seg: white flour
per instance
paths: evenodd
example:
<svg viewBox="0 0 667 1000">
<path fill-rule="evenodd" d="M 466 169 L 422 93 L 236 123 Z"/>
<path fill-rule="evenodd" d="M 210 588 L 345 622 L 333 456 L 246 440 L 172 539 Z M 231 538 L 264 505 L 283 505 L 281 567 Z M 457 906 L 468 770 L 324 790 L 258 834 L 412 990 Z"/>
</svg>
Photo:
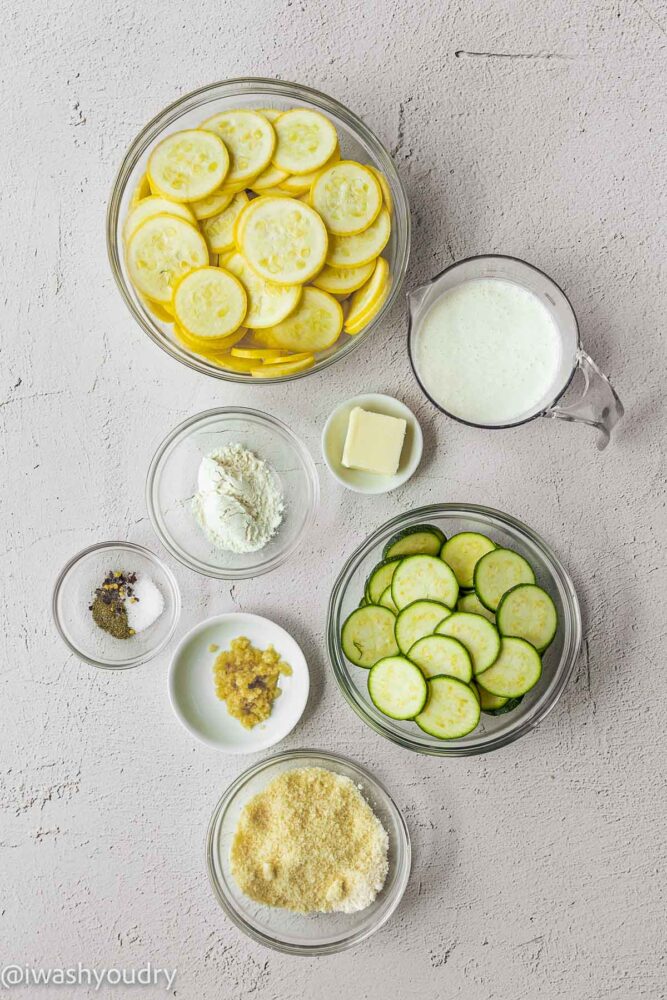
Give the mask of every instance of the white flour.
<svg viewBox="0 0 667 1000">
<path fill-rule="evenodd" d="M 198 492 L 192 500 L 193 512 L 203 531 L 216 548 L 237 553 L 246 553 L 256 551 L 264 547 L 276 532 L 281 523 L 284 509 L 283 495 L 277 484 L 275 473 L 266 463 L 240 444 L 229 444 L 208 454 L 202 459 L 198 474 Z"/>
</svg>

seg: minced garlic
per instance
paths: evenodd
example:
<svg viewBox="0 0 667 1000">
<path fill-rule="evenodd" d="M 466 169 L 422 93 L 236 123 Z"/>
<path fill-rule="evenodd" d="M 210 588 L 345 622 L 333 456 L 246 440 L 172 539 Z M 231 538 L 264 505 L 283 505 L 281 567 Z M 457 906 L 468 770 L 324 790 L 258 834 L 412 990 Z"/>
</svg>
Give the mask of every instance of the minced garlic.
<svg viewBox="0 0 667 1000">
<path fill-rule="evenodd" d="M 213 669 L 217 696 L 226 702 L 229 713 L 249 729 L 270 717 L 274 700 L 282 693 L 277 683 L 281 675 L 291 675 L 292 670 L 271 645 L 264 651 L 254 648 L 248 638 L 242 636 L 232 640 L 230 650 L 221 652 L 215 661 Z"/>
<path fill-rule="evenodd" d="M 240 889 L 248 896 L 259 903 L 303 913 L 339 911 L 348 913 L 362 910 L 372 903 L 384 884 L 388 869 L 388 835 L 355 784 L 348 778 L 322 768 L 311 767 L 291 770 L 279 775 L 247 803 L 241 813 L 230 851 L 231 872 Z"/>
</svg>

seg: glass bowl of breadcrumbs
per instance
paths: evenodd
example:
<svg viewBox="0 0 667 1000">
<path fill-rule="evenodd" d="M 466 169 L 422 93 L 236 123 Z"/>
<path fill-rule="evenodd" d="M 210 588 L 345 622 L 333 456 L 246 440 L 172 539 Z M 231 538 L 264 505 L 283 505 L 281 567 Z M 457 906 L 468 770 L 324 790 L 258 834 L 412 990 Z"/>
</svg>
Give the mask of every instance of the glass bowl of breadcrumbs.
<svg viewBox="0 0 667 1000">
<path fill-rule="evenodd" d="M 277 754 L 253 766 L 241 774 L 227 789 L 217 806 L 210 823 L 207 840 L 207 859 L 209 875 L 216 897 L 225 913 L 244 933 L 268 947 L 291 954 L 316 955 L 337 953 L 357 945 L 379 929 L 393 915 L 401 900 L 410 874 L 411 854 L 409 834 L 404 819 L 389 793 L 379 781 L 365 769 L 347 758 L 313 749 L 302 749 Z M 385 831 L 387 839 L 387 866 L 383 886 L 369 905 L 351 912 L 339 911 L 304 913 L 256 901 L 242 891 L 234 873 L 234 852 L 238 846 L 235 840 L 249 805 L 268 788 L 287 773 L 304 769 L 322 769 L 353 783 Z"/>
</svg>

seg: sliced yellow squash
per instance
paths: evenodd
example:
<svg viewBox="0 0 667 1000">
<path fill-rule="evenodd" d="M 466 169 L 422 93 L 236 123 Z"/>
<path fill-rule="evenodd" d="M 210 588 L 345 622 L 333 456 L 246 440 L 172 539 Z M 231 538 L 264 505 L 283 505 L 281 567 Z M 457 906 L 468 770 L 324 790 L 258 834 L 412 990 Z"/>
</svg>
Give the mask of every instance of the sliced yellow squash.
<svg viewBox="0 0 667 1000">
<path fill-rule="evenodd" d="M 259 368 L 254 368 L 251 372 L 252 378 L 274 378 L 291 375 L 312 367 L 316 359 L 312 354 L 299 361 L 273 365 L 263 365 Z"/>
<path fill-rule="evenodd" d="M 281 348 L 276 349 L 266 348 L 233 348 L 231 351 L 232 356 L 239 358 L 244 358 L 248 360 L 267 361 L 274 357 L 284 358 L 286 352 Z"/>
<path fill-rule="evenodd" d="M 178 323 L 187 334 L 204 339 L 225 337 L 235 332 L 242 325 L 247 309 L 247 296 L 244 288 L 236 276 L 221 268 L 206 266 L 190 272 L 179 282 L 174 291 L 173 306 Z"/>
<path fill-rule="evenodd" d="M 205 198 L 220 187 L 229 170 L 229 159 L 228 152 L 220 137 L 211 132 L 198 129 L 190 129 L 170 134 L 154 147 L 148 161 L 147 172 L 151 188 L 163 196 L 178 201 L 195 201 Z"/>
<path fill-rule="evenodd" d="M 339 302 L 329 294 L 316 288 L 309 286 L 304 288 L 300 302 L 294 312 L 284 321 L 266 330 L 272 345 L 296 352 L 313 352 L 327 349 L 338 339 L 343 325 L 343 312 Z"/>
<path fill-rule="evenodd" d="M 128 214 L 123 225 L 123 236 L 125 240 L 129 239 L 139 226 L 149 218 L 157 215 L 166 214 L 178 217 L 196 226 L 196 220 L 188 206 L 163 197 L 153 195 L 142 199 Z"/>
<path fill-rule="evenodd" d="M 235 357 L 228 353 L 224 354 L 218 354 L 215 359 L 216 363 L 222 367 L 234 371 L 242 373 L 251 373 L 263 367 L 262 362 L 258 360 L 244 359 Z"/>
<path fill-rule="evenodd" d="M 346 296 L 360 288 L 372 276 L 376 263 L 372 261 L 359 267 L 341 268 L 334 268 L 329 265 L 325 265 L 312 282 L 318 288 L 337 296 Z"/>
<path fill-rule="evenodd" d="M 287 198 L 294 197 L 293 195 L 277 186 L 263 189 L 256 189 L 253 187 L 250 188 L 251 191 L 261 197 L 280 197 Z"/>
<path fill-rule="evenodd" d="M 262 109 L 257 109 L 257 113 L 263 115 L 268 121 L 272 123 L 285 112 L 279 109 L 269 108 L 260 108 Z"/>
<path fill-rule="evenodd" d="M 277 364 L 294 363 L 313 357 L 309 352 L 293 353 L 286 353 L 283 351 L 278 351 L 275 357 L 267 358 L 264 359 L 264 366 L 272 366 Z"/>
<path fill-rule="evenodd" d="M 218 113 L 205 121 L 201 127 L 217 134 L 223 141 L 229 152 L 231 162 L 226 184 L 244 183 L 257 176 L 269 165 L 276 143 L 276 135 L 272 126 L 265 116 L 255 111 L 247 109 L 237 109 Z"/>
<path fill-rule="evenodd" d="M 260 175 L 253 179 L 252 184 L 252 190 L 259 193 L 267 189 L 270 189 L 279 185 L 290 177 L 289 173 L 278 168 L 271 163 Z"/>
<path fill-rule="evenodd" d="M 236 231 L 237 245 L 252 268 L 267 281 L 283 285 L 290 285 L 308 282 L 320 269 L 326 257 L 328 242 L 326 229 L 319 215 L 307 205 L 292 198 L 260 197 L 249 204 L 243 214 Z"/>
<path fill-rule="evenodd" d="M 160 304 L 170 303 L 173 290 L 179 279 L 193 269 L 209 264 L 209 252 L 204 238 L 195 226 L 175 216 L 163 214 L 149 218 L 136 229 L 128 241 L 126 252 L 127 265 L 130 277 L 137 290 Z"/>
<path fill-rule="evenodd" d="M 250 329 L 258 329 L 271 327 L 285 319 L 297 306 L 303 289 L 300 285 L 282 286 L 268 282 L 256 274 L 240 253 L 236 253 L 227 260 L 225 267 L 240 280 L 246 291 L 248 299 L 248 309 L 243 324 Z"/>
<path fill-rule="evenodd" d="M 299 196 L 309 191 L 319 173 L 318 169 L 307 174 L 301 175 L 291 174 L 279 184 L 280 188 L 295 196 Z M 336 162 L 340 161 L 340 150 L 337 143 L 334 152 L 322 169 L 325 169 Z"/>
<path fill-rule="evenodd" d="M 175 320 L 173 315 L 162 305 L 160 303 L 154 302 L 143 296 L 139 296 L 147 310 L 152 313 L 157 319 L 166 324 L 173 324 Z"/>
<path fill-rule="evenodd" d="M 141 200 L 151 195 L 151 189 L 147 175 L 144 173 L 140 178 L 130 200 L 130 208 L 134 208 Z"/>
<path fill-rule="evenodd" d="M 249 202 L 248 196 L 244 191 L 234 195 L 229 205 L 220 213 L 210 218 L 202 220 L 201 225 L 202 232 L 211 251 L 223 254 L 234 248 L 234 225 L 238 216 Z"/>
<path fill-rule="evenodd" d="M 273 123 L 277 139 L 273 157 L 274 165 L 293 174 L 304 175 L 318 170 L 326 164 L 333 154 L 338 142 L 336 129 L 326 117 L 317 111 L 305 108 L 295 108 L 280 115 Z"/>
<path fill-rule="evenodd" d="M 219 214 L 232 202 L 235 192 L 223 187 L 214 192 L 208 197 L 195 202 L 191 202 L 188 206 L 197 220 L 202 220 L 210 218 Z"/>
<path fill-rule="evenodd" d="M 379 214 L 382 207 L 382 191 L 375 175 L 365 166 L 354 161 L 342 160 L 320 171 L 312 185 L 310 197 L 311 203 L 323 219 L 329 232 L 335 235 L 353 235 L 361 232 L 370 226 Z"/>
<path fill-rule="evenodd" d="M 385 175 L 376 168 L 369 164 L 368 167 L 377 179 L 381 189 L 384 203 L 391 216 L 393 209 L 393 202 L 390 185 Z"/>
<path fill-rule="evenodd" d="M 352 297 L 345 321 L 345 331 L 350 334 L 356 334 L 377 314 L 386 297 L 389 287 L 389 267 L 385 258 L 379 257 L 371 277 Z"/>
<path fill-rule="evenodd" d="M 226 337 L 218 338 L 201 338 L 192 336 L 176 323 L 174 327 L 177 339 L 190 350 L 206 357 L 213 358 L 222 353 L 227 353 L 246 336 L 247 330 L 242 327 Z"/>
<path fill-rule="evenodd" d="M 383 207 L 373 224 L 361 233 L 349 236 L 331 236 L 329 240 L 329 248 L 326 260 L 327 265 L 338 267 L 359 267 L 377 258 L 389 241 L 391 234 L 391 223 L 388 210 Z"/>
</svg>

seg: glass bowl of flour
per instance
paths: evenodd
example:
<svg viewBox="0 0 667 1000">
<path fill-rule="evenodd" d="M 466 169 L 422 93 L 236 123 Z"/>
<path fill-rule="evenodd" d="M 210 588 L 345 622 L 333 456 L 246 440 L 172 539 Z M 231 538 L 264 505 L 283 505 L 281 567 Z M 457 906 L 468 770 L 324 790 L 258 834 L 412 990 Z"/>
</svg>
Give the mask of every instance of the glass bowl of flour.
<svg viewBox="0 0 667 1000">
<path fill-rule="evenodd" d="M 232 580 L 259 576 L 278 567 L 296 550 L 313 522 L 319 494 L 319 483 L 314 463 L 305 446 L 280 419 L 250 408 L 228 407 L 204 411 L 179 424 L 163 441 L 151 462 L 147 482 L 147 506 L 152 525 L 170 554 L 192 570 L 208 577 Z"/>
</svg>

